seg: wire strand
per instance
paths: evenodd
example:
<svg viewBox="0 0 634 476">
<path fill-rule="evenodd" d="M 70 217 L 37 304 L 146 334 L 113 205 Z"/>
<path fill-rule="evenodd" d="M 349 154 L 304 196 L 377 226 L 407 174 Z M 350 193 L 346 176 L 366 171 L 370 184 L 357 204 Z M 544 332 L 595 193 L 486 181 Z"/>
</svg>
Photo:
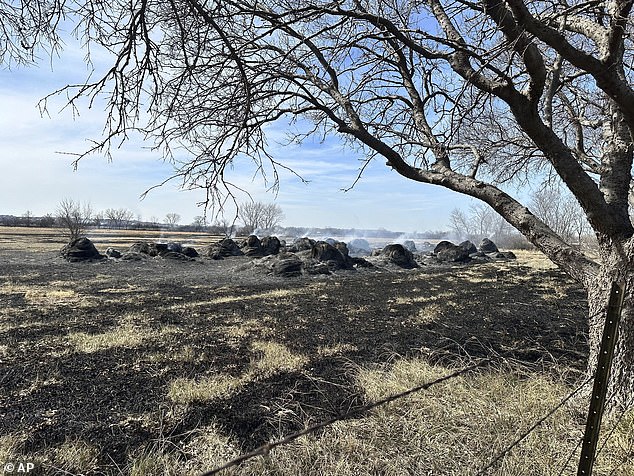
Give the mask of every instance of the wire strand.
<svg viewBox="0 0 634 476">
<path fill-rule="evenodd" d="M 509 453 L 542 424 L 542 423 L 553 415 L 564 405 L 585 387 L 589 382 L 593 380 L 593 376 L 586 379 L 583 383 L 569 394 L 558 404 L 544 416 L 538 420 L 516 440 L 494 458 L 483 468 L 475 476 L 481 476 Z"/>
<path fill-rule="evenodd" d="M 287 444 L 304 435 L 308 434 L 337 422 L 392 402 L 410 395 L 430 388 L 436 385 L 450 380 L 466 373 L 474 370 L 491 361 L 488 359 L 483 359 L 477 363 L 439 378 L 435 380 L 422 384 L 400 393 L 391 395 L 385 398 L 370 403 L 341 415 L 338 415 L 330 419 L 310 426 L 302 430 L 275 441 L 267 443 L 220 466 L 201 474 L 200 476 L 211 476 L 255 457 L 268 454 L 275 447 Z"/>
</svg>

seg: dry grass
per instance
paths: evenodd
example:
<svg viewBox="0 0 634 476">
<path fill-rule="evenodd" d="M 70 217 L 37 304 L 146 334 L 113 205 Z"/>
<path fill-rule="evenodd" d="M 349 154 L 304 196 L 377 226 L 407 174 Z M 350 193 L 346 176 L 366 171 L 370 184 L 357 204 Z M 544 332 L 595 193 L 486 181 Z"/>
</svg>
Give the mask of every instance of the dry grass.
<svg viewBox="0 0 634 476">
<path fill-rule="evenodd" d="M 229 337 L 236 339 L 243 339 L 256 333 L 261 336 L 265 336 L 267 334 L 267 330 L 262 320 L 249 319 L 241 322 L 239 321 L 232 325 L 224 327 L 224 333 Z"/>
<path fill-rule="evenodd" d="M 290 371 L 299 370 L 308 362 L 308 358 L 300 354 L 293 353 L 285 346 L 281 344 L 269 341 L 256 341 L 252 343 L 252 350 L 261 355 L 252 362 L 251 371 L 257 373 L 269 376 L 281 371 Z"/>
<path fill-rule="evenodd" d="M 57 447 L 53 448 L 49 451 L 49 461 L 44 461 L 44 465 L 50 467 L 63 474 L 89 473 L 96 470 L 99 456 L 99 449 L 85 441 L 78 439 L 67 439 L 64 443 Z"/>
<path fill-rule="evenodd" d="M 62 246 L 68 242 L 61 229 L 45 228 L 34 228 L 8 227 L 0 226 L 0 249 L 20 251 L 18 250 L 39 251 L 54 251 L 59 250 Z"/>
<path fill-rule="evenodd" d="M 79 352 L 84 352 L 89 353 L 115 347 L 135 347 L 141 344 L 145 337 L 144 333 L 134 326 L 124 325 L 109 332 L 94 334 L 90 334 L 82 332 L 70 333 L 68 336 L 69 343 Z"/>
<path fill-rule="evenodd" d="M 558 267 L 541 252 L 534 250 L 515 250 L 513 251 L 517 258 L 517 263 L 520 265 L 529 267 L 536 270 L 544 270 L 555 269 Z"/>
<path fill-rule="evenodd" d="M 132 244 L 138 241 L 175 242 L 193 246 L 204 246 L 223 237 L 202 233 L 169 231 L 127 230 L 111 230 L 89 229 L 86 234 L 93 242 L 99 250 L 103 252 L 110 246 L 122 250 L 127 248 Z M 51 251 L 57 251 L 68 242 L 63 229 L 59 228 L 32 228 L 0 226 L 0 249 L 8 250 Z"/>
<path fill-rule="evenodd" d="M 164 326 L 159 329 L 154 329 L 141 326 L 135 323 L 133 315 L 128 315 L 122 319 L 118 326 L 107 332 L 91 334 L 83 332 L 75 332 L 69 333 L 67 337 L 69 342 L 76 351 L 88 353 L 95 352 L 111 348 L 120 347 L 130 348 L 137 347 L 145 341 L 149 339 L 164 338 L 178 331 L 174 328 L 169 326 Z"/>
<path fill-rule="evenodd" d="M 242 387 L 250 382 L 269 377 L 279 372 L 299 370 L 309 361 L 306 357 L 289 351 L 284 345 L 269 341 L 255 341 L 251 346 L 255 356 L 246 372 L 238 378 L 225 374 L 219 374 L 207 375 L 200 379 L 178 378 L 171 382 L 167 396 L 174 402 L 180 404 L 188 404 L 198 402 L 206 402 L 220 398 L 227 398 Z"/>
<path fill-rule="evenodd" d="M 305 292 L 306 290 L 278 289 L 267 291 L 268 292 L 251 294 L 246 296 L 242 295 L 237 295 L 219 296 L 208 300 L 200 301 L 193 303 L 185 303 L 184 306 L 190 308 L 203 307 L 240 302 L 268 300 L 279 301 Z M 184 304 L 180 304 L 171 307 L 170 309 L 180 308 Z"/>
<path fill-rule="evenodd" d="M 11 337 L 0 345 L 0 359 L 10 362 L 16 384 L 6 386 L 14 424 L 0 439 L 0 462 L 18 458 L 38 462 L 43 474 L 197 475 L 252 448 L 257 437 L 273 438 L 362 404 L 434 379 L 456 369 L 459 352 L 452 348 L 443 366 L 424 357 L 440 355 L 452 342 L 467 346 L 471 335 L 507 347 L 533 350 L 519 339 L 554 335 L 572 349 L 575 329 L 569 335 L 545 324 L 551 312 L 570 320 L 582 311 L 583 302 L 572 311 L 565 307 L 579 298 L 561 278 L 538 252 L 518 252 L 518 264 L 463 268 L 431 275 L 424 270 L 352 280 L 336 276 L 313 281 L 234 286 L 188 275 L 176 283 L 168 273 L 153 281 L 141 274 L 114 278 L 103 267 L 89 275 L 86 267 L 68 267 L 81 277 L 55 276 L 44 283 L 31 268 L 22 275 L 3 271 L 0 293 L 16 305 L 0 311 L 0 331 Z M 463 376 L 302 438 L 222 474 L 227 475 L 456 475 L 474 475 L 574 388 L 546 368 L 530 371 L 510 365 Z M 569 454 L 574 456 L 561 474 L 572 476 L 578 455 L 574 452 L 583 428 L 583 405 L 574 404 L 556 413 L 486 474 L 498 476 L 558 476 Z M 610 436 L 597 461 L 595 475 L 634 476 L 634 410 L 619 419 L 605 422 L 603 438 Z M 125 446 L 120 454 L 111 453 L 113 442 Z M 107 383 L 94 375 L 114 375 Z M 417 357 L 394 358 L 394 352 Z"/>
<path fill-rule="evenodd" d="M 205 352 L 201 352 L 190 345 L 186 344 L 174 352 L 170 353 L 165 353 L 161 352 L 157 353 L 148 353 L 145 358 L 150 362 L 161 363 L 177 362 L 192 363 L 204 362 L 208 360 L 208 356 Z"/>
<path fill-rule="evenodd" d="M 168 397 L 176 403 L 187 404 L 197 402 L 206 402 L 218 398 L 227 398 L 244 384 L 245 378 L 237 378 L 224 374 L 217 375 L 207 376 L 198 380 L 183 378 L 178 378 L 171 383 L 168 393 Z"/>
<path fill-rule="evenodd" d="M 232 444 L 229 438 L 215 425 L 211 424 L 196 429 L 187 443 L 177 446 L 165 439 L 156 441 L 149 445 L 145 449 L 133 462 L 129 472 L 130 476 L 196 476 L 200 474 L 202 468 L 208 468 L 211 462 L 216 463 L 229 460 L 238 456 L 239 452 Z"/>
<path fill-rule="evenodd" d="M 460 377 L 379 408 L 360 418 L 335 423 L 318 435 L 311 434 L 272 450 L 269 456 L 255 458 L 222 474 L 294 476 L 298 475 L 353 476 L 362 474 L 395 475 L 417 474 L 463 476 L 474 475 L 566 396 L 572 390 L 564 384 L 537 374 L 513 374 L 500 370 Z M 578 405 L 573 403 L 556 413 L 485 474 L 500 476 L 571 476 L 576 474 L 577 444 L 582 428 L 578 420 Z M 194 436 L 183 446 L 155 445 L 135 460 L 131 475 L 194 475 L 222 464 L 240 454 L 229 438 L 212 425 L 199 428 Z M 421 359 L 400 359 L 381 368 L 359 368 L 357 382 L 369 400 L 376 400 L 438 378 L 452 371 L 448 368 L 430 364 Z M 614 475 L 634 476 L 634 411 L 630 411 L 618 421 L 608 420 L 604 427 L 611 429 L 610 438 L 598 457 L 594 474 L 598 476 Z M 617 466 L 619 472 L 609 473 Z"/>
<path fill-rule="evenodd" d="M 93 300 L 88 296 L 82 294 L 73 289 L 72 283 L 56 281 L 44 286 L 17 284 L 8 279 L 4 284 L 0 285 L 0 294 L 8 295 L 13 294 L 22 295 L 27 303 L 33 306 L 42 307 L 42 306 L 53 307 L 61 306 L 88 307 L 94 305 Z"/>
<path fill-rule="evenodd" d="M 328 346 L 323 346 L 319 347 L 318 352 L 319 355 L 325 357 L 330 357 L 334 356 L 343 355 L 347 353 L 357 351 L 358 347 L 357 346 L 345 343 L 338 343 Z"/>
<path fill-rule="evenodd" d="M 9 434 L 0 436 L 0 464 L 4 462 L 12 461 L 17 458 L 19 453 L 19 449 L 22 444 L 23 439 L 21 435 L 15 434 Z"/>
<path fill-rule="evenodd" d="M 501 371 L 457 378 L 446 383 L 380 408 L 360 419 L 338 422 L 319 435 L 302 437 L 290 445 L 274 449 L 270 457 L 253 460 L 235 472 L 242 475 L 346 475 L 369 474 L 394 475 L 415 474 L 444 475 L 473 475 L 559 402 L 570 390 L 567 386 L 538 375 L 513 376 Z M 564 462 L 574 450 L 581 433 L 575 410 L 568 407 L 551 417 L 487 474 L 504 476 L 557 475 L 563 469 L 563 475 L 575 474 L 576 455 L 564 470 Z M 358 382 L 370 399 L 378 399 L 435 379 L 451 370 L 431 365 L 420 359 L 398 361 L 388 368 L 359 370 Z M 626 461 L 615 474 L 634 476 L 634 460 L 631 453 L 634 446 L 634 435 L 631 431 L 634 411 L 630 412 L 620 423 L 597 461 L 595 475 L 607 475 L 611 469 Z M 608 422 L 607 427 L 614 426 L 614 422 Z"/>
</svg>

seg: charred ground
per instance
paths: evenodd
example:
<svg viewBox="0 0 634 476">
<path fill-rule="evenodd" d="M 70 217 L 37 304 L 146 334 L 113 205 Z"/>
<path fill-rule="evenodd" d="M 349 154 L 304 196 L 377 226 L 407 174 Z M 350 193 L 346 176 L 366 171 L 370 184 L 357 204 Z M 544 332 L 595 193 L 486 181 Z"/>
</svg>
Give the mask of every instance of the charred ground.
<svg viewBox="0 0 634 476">
<path fill-rule="evenodd" d="M 244 265 L 249 258 L 179 262 L 158 259 L 134 262 L 67 263 L 54 252 L 0 252 L 0 436 L 18 437 L 17 453 L 39 456 L 40 472 L 49 473 L 56 462 L 56 448 L 68 441 L 87 441 L 98 450 L 91 473 L 117 474 L 156 441 L 172 441 L 181 447 L 196 428 L 214 423 L 240 450 L 249 450 L 273 438 L 364 404 L 367 398 L 354 380 L 358 367 L 379 366 L 397 356 L 421 356 L 431 361 L 449 364 L 486 356 L 519 368 L 526 365 L 575 379 L 584 366 L 586 351 L 586 302 L 581 288 L 557 270 L 529 266 L 525 261 L 402 271 L 383 269 L 340 272 L 330 276 L 278 278 Z M 226 389 L 205 397 L 195 393 L 184 397 L 174 382 L 227 383 Z"/>
</svg>

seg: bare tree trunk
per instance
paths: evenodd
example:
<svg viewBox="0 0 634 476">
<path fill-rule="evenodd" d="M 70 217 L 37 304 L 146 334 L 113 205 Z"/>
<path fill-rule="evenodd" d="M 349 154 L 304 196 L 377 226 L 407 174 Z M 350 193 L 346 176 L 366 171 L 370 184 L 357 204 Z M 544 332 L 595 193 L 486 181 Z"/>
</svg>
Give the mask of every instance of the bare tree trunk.
<svg viewBox="0 0 634 476">
<path fill-rule="evenodd" d="M 590 351 L 588 363 L 588 375 L 592 375 L 596 370 L 597 360 L 605 322 L 607 306 L 612 282 L 625 282 L 625 293 L 619 330 L 612 367 L 607 405 L 607 411 L 628 407 L 634 403 L 634 260 L 630 254 L 626 253 L 624 243 L 613 247 L 613 252 L 603 257 L 608 260 L 603 265 L 599 274 L 594 281 L 589 283 L 588 291 L 589 313 L 589 345 Z"/>
</svg>

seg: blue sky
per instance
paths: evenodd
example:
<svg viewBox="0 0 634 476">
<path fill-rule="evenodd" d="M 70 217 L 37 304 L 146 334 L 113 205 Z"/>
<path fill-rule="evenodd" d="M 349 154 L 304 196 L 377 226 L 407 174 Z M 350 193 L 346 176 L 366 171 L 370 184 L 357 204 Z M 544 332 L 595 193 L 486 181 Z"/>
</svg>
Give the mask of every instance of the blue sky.
<svg viewBox="0 0 634 476">
<path fill-rule="evenodd" d="M 97 155 L 84 159 L 74 172 L 71 157 L 59 152 L 80 152 L 88 148 L 88 139 L 100 138 L 105 118 L 102 110 L 83 108 L 75 118 L 70 110 L 62 110 L 63 98 L 49 103 L 49 116 L 42 116 L 37 106 L 38 100 L 69 83 L 82 82 L 90 70 L 78 48 L 70 46 L 55 62 L 44 60 L 38 67 L 1 69 L 0 77 L 0 214 L 22 215 L 29 209 L 35 216 L 54 212 L 57 205 L 64 198 L 90 202 L 94 210 L 126 207 L 146 220 L 155 217 L 162 221 L 167 213 L 176 212 L 182 216 L 182 224 L 191 223 L 194 216 L 203 214 L 203 210 L 195 205 L 205 197 L 202 191 L 180 191 L 176 182 L 154 190 L 142 201 L 139 196 L 145 191 L 171 175 L 171 166 L 163 162 L 159 154 L 148 150 L 148 145 L 134 139 L 113 152 L 113 162 Z M 364 229 L 381 228 L 406 232 L 446 229 L 450 212 L 455 208 L 467 208 L 473 200 L 439 187 L 411 182 L 388 169 L 380 159 L 368 166 L 362 180 L 350 191 L 344 192 L 355 180 L 362 156 L 342 148 L 334 137 L 322 144 L 312 140 L 300 146 L 283 146 L 271 141 L 273 156 L 282 163 L 293 168 L 310 182 L 306 185 L 289 173 L 281 172 L 281 187 L 276 197 L 258 177 L 253 178 L 253 169 L 238 163 L 233 172 L 232 181 L 251 193 L 255 200 L 279 203 L 286 216 L 283 225 L 306 227 L 339 227 Z M 285 126 L 281 123 L 271 134 L 282 137 Z M 232 218 L 232 210 L 228 210 L 227 218 Z"/>
</svg>

